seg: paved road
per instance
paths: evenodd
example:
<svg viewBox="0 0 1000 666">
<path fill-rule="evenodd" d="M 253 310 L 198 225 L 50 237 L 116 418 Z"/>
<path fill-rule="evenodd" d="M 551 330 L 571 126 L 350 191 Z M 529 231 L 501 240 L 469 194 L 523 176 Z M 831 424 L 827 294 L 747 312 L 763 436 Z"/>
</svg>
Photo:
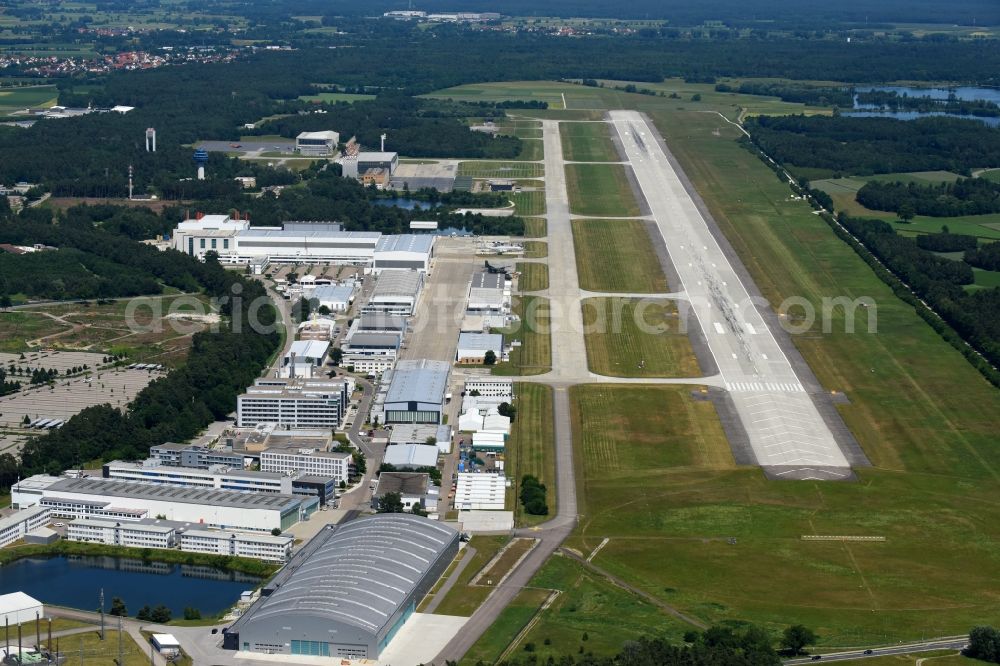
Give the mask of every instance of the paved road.
<svg viewBox="0 0 1000 666">
<path fill-rule="evenodd" d="M 822 659 L 814 660 L 815 655 L 784 660 L 783 663 L 787 665 L 821 663 L 825 663 L 833 661 L 845 661 L 932 651 L 950 649 L 961 650 L 968 646 L 968 637 L 954 637 L 888 647 L 871 648 L 870 654 L 866 654 L 865 649 L 825 654 L 818 652 Z"/>
<path fill-rule="evenodd" d="M 761 313 L 746 286 L 717 241 L 660 144 L 659 134 L 638 111 L 611 111 L 610 118 L 664 242 L 681 284 L 731 397 L 759 464 L 766 467 L 778 467 L 798 478 L 846 478 L 852 473 L 847 459 Z"/>
</svg>

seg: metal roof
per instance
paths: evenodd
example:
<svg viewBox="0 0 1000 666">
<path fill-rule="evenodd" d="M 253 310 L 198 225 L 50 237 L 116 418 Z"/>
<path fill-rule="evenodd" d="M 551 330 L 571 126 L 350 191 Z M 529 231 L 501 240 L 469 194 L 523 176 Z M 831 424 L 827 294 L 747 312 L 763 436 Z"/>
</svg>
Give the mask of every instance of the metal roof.
<svg viewBox="0 0 1000 666">
<path fill-rule="evenodd" d="M 398 153 L 394 152 L 375 152 L 366 151 L 357 153 L 357 160 L 361 162 L 389 162 L 398 159 Z"/>
<path fill-rule="evenodd" d="M 301 504 L 302 498 L 276 493 L 251 493 L 247 492 L 171 486 L 126 481 L 90 478 L 81 479 L 63 479 L 48 488 L 46 494 L 66 493 L 170 502 L 239 508 L 247 510 L 282 510 Z"/>
<path fill-rule="evenodd" d="M 503 345 L 503 338 L 501 334 L 485 333 L 476 333 L 464 332 L 459 335 L 458 345 L 457 348 L 460 353 L 464 351 L 480 351 L 485 352 L 491 350 L 498 354 L 501 352 Z"/>
<path fill-rule="evenodd" d="M 428 253 L 431 251 L 435 237 L 431 235 L 424 235 L 404 234 L 402 235 L 388 235 L 381 238 L 376 246 L 376 252 L 401 252 Z"/>
<path fill-rule="evenodd" d="M 419 360 L 404 360 L 397 362 L 385 399 L 385 403 L 408 402 L 413 401 L 427 403 L 442 403 L 444 398 L 450 366 L 449 362 L 424 359 Z"/>
<path fill-rule="evenodd" d="M 421 275 L 417 270 L 403 269 L 387 269 L 380 272 L 371 298 L 394 296 L 401 296 L 415 298 L 419 292 L 421 281 Z"/>
<path fill-rule="evenodd" d="M 486 272 L 477 272 L 472 275 L 471 289 L 496 289 L 503 290 L 505 287 L 505 281 L 504 276 L 498 273 L 494 274 Z"/>
<path fill-rule="evenodd" d="M 330 238 L 341 240 L 378 241 L 383 235 L 379 232 L 353 231 L 332 231 L 324 229 L 312 230 L 305 230 L 300 228 L 282 229 L 270 227 L 265 228 L 251 227 L 237 232 L 237 238 L 290 238 L 294 239 L 303 238 Z"/>
<path fill-rule="evenodd" d="M 358 627 L 373 634 L 379 633 L 459 535 L 455 530 L 436 521 L 406 514 L 380 514 L 351 521 L 330 531 L 325 539 L 272 594 L 250 609 L 240 621 L 241 633 L 252 631 L 253 624 L 260 620 L 279 619 L 285 622 L 292 615 L 307 615 Z"/>
<path fill-rule="evenodd" d="M 396 466 L 415 467 L 432 467 L 436 465 L 439 451 L 436 445 L 429 445 L 421 443 L 408 443 L 406 444 L 390 444 L 386 449 L 383 458 L 383 463 Z"/>
<path fill-rule="evenodd" d="M 44 507 L 36 505 L 16 512 L 8 516 L 0 518 L 0 530 L 4 530 L 12 526 L 31 519 L 41 513 L 49 511 L 48 507 Z"/>
<path fill-rule="evenodd" d="M 330 343 L 325 341 L 305 340 L 292 341 L 289 352 L 286 358 L 290 358 L 293 353 L 296 357 L 296 360 L 309 359 L 321 359 L 325 357 L 329 349 Z"/>
<path fill-rule="evenodd" d="M 321 302 L 326 301 L 336 301 L 349 302 L 355 291 L 355 283 L 348 284 L 326 285 L 322 285 L 315 288 L 311 297 Z"/>
<path fill-rule="evenodd" d="M 347 339 L 347 345 L 350 349 L 365 348 L 398 348 L 400 344 L 400 337 L 399 333 L 356 333 Z"/>
</svg>

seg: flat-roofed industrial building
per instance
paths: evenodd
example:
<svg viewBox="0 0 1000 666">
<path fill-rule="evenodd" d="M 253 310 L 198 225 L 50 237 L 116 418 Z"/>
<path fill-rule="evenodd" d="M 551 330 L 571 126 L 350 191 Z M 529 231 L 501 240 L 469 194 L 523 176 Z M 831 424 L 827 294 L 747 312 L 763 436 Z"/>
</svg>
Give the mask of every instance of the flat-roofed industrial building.
<svg viewBox="0 0 1000 666">
<path fill-rule="evenodd" d="M 375 287 L 369 300 L 362 309 L 362 313 L 378 313 L 391 315 L 410 316 L 414 314 L 416 304 L 423 286 L 423 273 L 415 270 L 401 269 L 388 269 L 382 271 L 378 276 Z"/>
<path fill-rule="evenodd" d="M 242 614 L 224 635 L 224 647 L 228 649 L 271 654 L 304 655 L 345 659 L 376 659 L 416 609 L 417 604 L 436 582 L 457 554 L 460 533 L 440 522 L 406 514 L 380 514 L 335 526 L 314 538 L 320 541 L 283 577 L 279 574 L 278 583 Z"/>
<path fill-rule="evenodd" d="M 384 423 L 441 423 L 450 369 L 449 362 L 424 359 L 399 361 L 393 371 L 384 402 Z"/>
</svg>

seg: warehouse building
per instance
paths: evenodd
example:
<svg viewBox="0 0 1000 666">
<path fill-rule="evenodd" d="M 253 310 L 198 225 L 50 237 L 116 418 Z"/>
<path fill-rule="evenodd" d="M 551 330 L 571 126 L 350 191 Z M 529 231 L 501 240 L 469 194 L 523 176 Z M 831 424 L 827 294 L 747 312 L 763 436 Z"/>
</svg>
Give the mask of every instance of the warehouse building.
<svg viewBox="0 0 1000 666">
<path fill-rule="evenodd" d="M 263 595 L 225 633 L 224 648 L 271 654 L 306 655 L 344 659 L 377 659 L 457 554 L 459 541 L 459 532 L 436 521 L 405 514 L 379 514 L 330 528 L 315 538 L 322 541 L 268 594 Z"/>
<path fill-rule="evenodd" d="M 387 171 L 389 176 L 392 176 L 398 166 L 398 152 L 359 152 L 354 155 L 346 155 L 342 161 L 342 176 L 357 179 L 370 170 L 376 170 L 383 169 Z"/>
<path fill-rule="evenodd" d="M 510 312 L 511 292 L 505 274 L 482 271 L 474 273 L 470 285 L 467 302 L 467 313 L 475 315 L 504 315 Z"/>
<path fill-rule="evenodd" d="M 439 451 L 436 445 L 418 444 L 395 444 L 387 446 L 382 462 L 401 470 L 412 470 L 436 466 Z"/>
<path fill-rule="evenodd" d="M 351 453 L 325 451 L 307 448 L 298 449 L 268 449 L 260 453 L 260 467 L 262 471 L 281 474 L 300 473 L 316 476 L 331 477 L 338 483 L 348 480 L 350 466 L 352 459 Z"/>
<path fill-rule="evenodd" d="M 291 377 L 310 378 L 320 376 L 323 367 L 326 362 L 330 343 L 325 341 L 297 340 L 292 343 L 288 353 L 283 356 L 279 373 L 279 377 Z"/>
<path fill-rule="evenodd" d="M 0 518 L 0 548 L 4 547 L 19 540 L 24 538 L 26 534 L 44 526 L 48 524 L 50 514 L 49 509 L 39 506 L 22 509 L 10 515 Z"/>
<path fill-rule="evenodd" d="M 302 132 L 296 137 L 296 151 L 303 155 L 314 156 L 327 156 L 332 155 L 336 152 L 340 138 L 339 133 L 327 130 L 328 131 Z"/>
<path fill-rule="evenodd" d="M 206 469 L 165 466 L 152 458 L 142 462 L 111 461 L 102 467 L 103 478 L 180 487 L 201 488 L 245 492 L 293 494 L 292 480 L 288 475 L 215 466 Z"/>
<path fill-rule="evenodd" d="M 429 439 L 433 438 L 440 453 L 447 454 L 451 452 L 451 443 L 452 433 L 450 425 L 440 424 L 398 424 L 393 426 L 389 435 L 388 444 L 427 444 Z"/>
<path fill-rule="evenodd" d="M 342 349 L 343 355 L 341 363 L 341 367 L 353 368 L 353 372 L 373 376 L 377 376 L 392 368 L 396 361 L 401 344 L 401 336 L 397 333 L 364 333 L 358 332 L 349 335 Z"/>
<path fill-rule="evenodd" d="M 372 313 L 403 316 L 410 316 L 414 314 L 416 304 L 423 286 L 423 273 L 414 270 L 391 269 L 380 272 L 374 290 L 368 302 L 361 311 L 365 313 Z"/>
<path fill-rule="evenodd" d="M 259 424 L 272 423 L 291 428 L 339 428 L 343 420 L 348 402 L 349 391 L 347 382 L 339 379 L 304 379 L 277 379 L 259 380 L 237 399 L 237 426 L 242 427 L 253 427 Z"/>
<path fill-rule="evenodd" d="M 52 515 L 72 519 L 86 517 L 108 518 L 126 521 L 134 521 L 157 516 L 164 516 L 166 520 L 195 523 L 214 528 L 267 532 L 275 528 L 283 530 L 306 518 L 319 507 L 318 499 L 273 493 L 265 494 L 195 488 L 183 488 L 107 479 L 81 478 L 77 479 L 58 479 L 44 490 L 40 502 L 41 506 L 49 508 Z"/>
<path fill-rule="evenodd" d="M 464 511 L 473 510 L 503 510 L 505 506 L 505 500 L 507 484 L 504 475 L 477 473 L 458 473 L 454 505 L 456 509 Z"/>
<path fill-rule="evenodd" d="M 384 424 L 402 423 L 441 423 L 450 368 L 450 363 L 443 361 L 422 359 L 399 361 L 394 369 L 384 401 Z"/>
<path fill-rule="evenodd" d="M 349 282 L 335 285 L 327 285 L 317 286 L 313 291 L 310 297 L 316 308 L 325 307 L 332 313 L 342 313 L 347 311 L 354 300 L 357 286 L 357 282 Z"/>
<path fill-rule="evenodd" d="M 58 481 L 61 477 L 40 474 L 18 480 L 11 489 L 11 506 L 15 509 L 22 509 L 39 505 L 46 489 Z"/>
<path fill-rule="evenodd" d="M 368 333 L 398 333 L 401 337 L 406 335 L 408 324 L 407 317 L 398 315 L 390 315 L 382 313 L 366 313 L 361 315 L 353 321 L 349 330 L 348 335 L 352 335 L 359 332 Z"/>
<path fill-rule="evenodd" d="M 498 431 L 481 430 L 473 434 L 472 447 L 474 451 L 492 454 L 499 454 L 504 452 L 506 435 L 502 432 Z"/>
<path fill-rule="evenodd" d="M 494 361 L 499 363 L 503 358 L 503 338 L 501 334 L 491 333 L 460 333 L 456 354 L 456 361 L 461 364 L 472 364 L 481 365 L 485 363 L 488 352 L 493 352 Z"/>
<path fill-rule="evenodd" d="M 437 513 L 439 494 L 438 488 L 432 485 L 429 474 L 422 472 L 383 472 L 379 475 L 376 488 L 372 496 L 371 505 L 373 510 L 378 511 L 385 496 L 389 494 L 398 494 L 402 503 L 404 511 L 410 512 L 415 505 L 419 505 L 423 510 L 429 513 Z"/>
<path fill-rule="evenodd" d="M 386 269 L 402 269 L 422 271 L 426 273 L 430 270 L 430 266 L 435 238 L 433 235 L 419 235 L 406 234 L 402 235 L 382 236 L 376 247 L 373 259 L 373 267 L 376 272 Z"/>
<path fill-rule="evenodd" d="M 0 623 L 11 626 L 33 622 L 38 618 L 45 617 L 44 607 L 41 602 L 22 592 L 17 592 L 0 595 Z"/>
</svg>

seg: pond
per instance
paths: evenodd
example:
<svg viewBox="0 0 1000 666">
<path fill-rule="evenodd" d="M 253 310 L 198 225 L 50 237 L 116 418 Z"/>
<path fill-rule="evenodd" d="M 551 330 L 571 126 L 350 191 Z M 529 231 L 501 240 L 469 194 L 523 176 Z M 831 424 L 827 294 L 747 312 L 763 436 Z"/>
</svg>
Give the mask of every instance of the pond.
<svg viewBox="0 0 1000 666">
<path fill-rule="evenodd" d="M 880 91 L 893 92 L 913 98 L 928 97 L 935 99 L 947 100 L 951 94 L 960 100 L 971 101 L 982 100 L 1000 104 L 1000 89 L 980 87 L 932 88 L 920 88 L 904 86 L 858 86 L 855 91 L 860 92 Z M 941 112 L 921 112 L 912 110 L 890 111 L 877 111 L 876 105 L 860 104 L 855 98 L 853 111 L 842 112 L 844 116 L 865 117 L 885 117 L 903 120 L 913 120 L 921 117 L 934 116 L 944 116 L 978 121 L 993 127 L 1000 127 L 1000 117 L 990 117 L 955 114 L 948 114 Z"/>
<path fill-rule="evenodd" d="M 373 204 L 377 206 L 387 207 L 391 207 L 395 206 L 405 210 L 413 210 L 419 207 L 425 210 L 429 210 L 437 206 L 430 202 L 408 198 L 400 198 L 377 198 L 373 200 Z"/>
<path fill-rule="evenodd" d="M 261 582 L 259 578 L 236 572 L 228 572 L 204 566 L 162 563 L 114 557 L 80 556 L 25 557 L 0 568 L 0 594 L 22 591 L 44 603 L 86 610 L 98 609 L 100 589 L 104 590 L 105 608 L 110 609 L 112 597 L 121 597 L 132 617 L 144 604 L 153 607 L 162 604 L 170 608 L 174 618 L 181 618 L 185 607 L 197 607 L 205 618 L 218 613 L 238 602 L 241 591 L 254 589 Z"/>
</svg>

